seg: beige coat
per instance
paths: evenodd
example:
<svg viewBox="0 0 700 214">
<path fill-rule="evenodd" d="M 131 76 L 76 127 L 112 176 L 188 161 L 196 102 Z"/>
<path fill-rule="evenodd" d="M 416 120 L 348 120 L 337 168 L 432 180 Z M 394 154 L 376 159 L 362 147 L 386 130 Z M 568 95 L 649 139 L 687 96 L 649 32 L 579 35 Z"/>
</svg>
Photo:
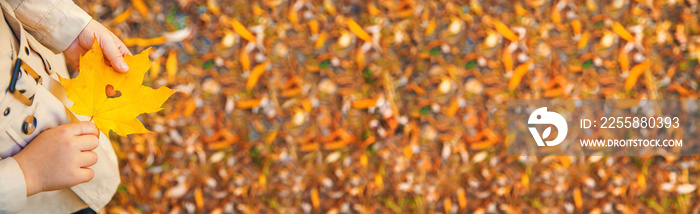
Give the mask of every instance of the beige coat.
<svg viewBox="0 0 700 214">
<path fill-rule="evenodd" d="M 59 53 L 68 47 L 92 18 L 70 0 L 0 0 L 2 8 L 0 27 L 0 88 L 5 89 L 0 95 L 0 213 L 68 213 L 89 207 L 95 210 L 100 210 L 110 201 L 120 182 L 117 159 L 108 137 L 101 133 L 98 149 L 93 150 L 98 154 L 98 161 L 92 168 L 96 175 L 91 181 L 66 189 L 39 193 L 27 198 L 24 176 L 16 161 L 12 157 L 28 144 L 35 137 L 43 131 L 67 123 L 77 121 L 76 116 L 63 107 L 72 105 L 65 95 L 61 86 L 57 81 L 57 75 L 68 77 L 63 56 Z M 14 72 L 16 64 L 20 67 L 19 72 Z"/>
</svg>

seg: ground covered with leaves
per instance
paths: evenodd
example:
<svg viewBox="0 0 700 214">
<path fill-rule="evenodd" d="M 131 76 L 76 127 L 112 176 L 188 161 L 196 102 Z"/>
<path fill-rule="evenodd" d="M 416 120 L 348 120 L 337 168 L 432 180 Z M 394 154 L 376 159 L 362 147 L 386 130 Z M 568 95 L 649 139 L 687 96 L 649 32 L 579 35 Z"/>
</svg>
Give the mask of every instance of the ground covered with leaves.
<svg viewBox="0 0 700 214">
<path fill-rule="evenodd" d="M 478 213 L 561 212 L 699 212 L 697 185 L 700 181 L 698 157 L 508 157 L 506 149 L 506 103 L 508 99 L 551 98 L 698 98 L 700 31 L 698 0 L 577 0 L 545 1 L 541 0 L 389 1 L 329 0 L 263 1 L 197 0 L 160 1 L 150 0 L 78 0 L 79 5 L 118 36 L 136 53 L 153 46 L 150 56 L 155 62 L 144 83 L 153 87 L 165 85 L 178 91 L 161 112 L 140 117 L 151 133 L 112 138 L 120 163 L 122 184 L 106 210 L 110 212 L 188 212 L 375 213 L 398 212 Z"/>
</svg>

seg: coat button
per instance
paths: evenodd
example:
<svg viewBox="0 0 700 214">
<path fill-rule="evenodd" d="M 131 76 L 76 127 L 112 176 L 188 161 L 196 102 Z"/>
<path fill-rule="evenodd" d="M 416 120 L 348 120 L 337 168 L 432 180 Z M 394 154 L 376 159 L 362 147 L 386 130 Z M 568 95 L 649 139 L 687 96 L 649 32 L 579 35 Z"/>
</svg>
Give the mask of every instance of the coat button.
<svg viewBox="0 0 700 214">
<path fill-rule="evenodd" d="M 22 131 L 25 135 L 29 135 L 33 133 L 36 128 L 37 122 L 36 118 L 33 116 L 27 116 L 24 121 L 23 125 L 22 126 Z"/>
<path fill-rule="evenodd" d="M 5 116 L 9 115 L 10 111 L 10 108 L 6 108 L 4 112 L 3 113 L 4 117 Z"/>
</svg>

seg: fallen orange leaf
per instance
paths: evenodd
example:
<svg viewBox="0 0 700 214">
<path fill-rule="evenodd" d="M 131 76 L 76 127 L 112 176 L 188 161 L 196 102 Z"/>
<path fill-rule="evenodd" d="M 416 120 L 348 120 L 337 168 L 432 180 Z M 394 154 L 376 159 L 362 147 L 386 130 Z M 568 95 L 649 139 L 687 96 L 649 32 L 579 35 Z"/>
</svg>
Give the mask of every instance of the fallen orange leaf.
<svg viewBox="0 0 700 214">
<path fill-rule="evenodd" d="M 494 20 L 494 23 L 493 23 L 497 31 L 507 39 L 514 42 L 518 40 L 518 38 L 506 25 L 501 22 L 497 20 Z"/>
<path fill-rule="evenodd" d="M 167 42 L 167 38 L 163 36 L 158 36 L 160 37 L 155 37 L 146 39 L 142 38 L 125 38 L 121 41 L 127 46 L 137 46 L 144 47 L 151 46 L 160 45 L 166 42 Z"/>
<path fill-rule="evenodd" d="M 628 90 L 632 89 L 636 83 L 640 75 L 650 67 L 650 62 L 647 60 L 644 61 L 636 65 L 631 69 L 625 82 L 625 89 Z"/>
<path fill-rule="evenodd" d="M 569 156 L 560 156 L 559 158 L 561 163 L 564 168 L 569 168 L 569 167 L 571 164 L 571 158 L 570 160 Z"/>
<path fill-rule="evenodd" d="M 134 11 L 132 8 L 129 8 L 117 16 L 112 20 L 112 24 L 115 25 L 125 21 L 132 15 Z"/>
<path fill-rule="evenodd" d="M 435 31 L 437 27 L 437 22 L 435 18 L 432 18 L 429 22 L 427 26 L 425 31 L 425 35 L 428 36 L 432 35 Z"/>
<path fill-rule="evenodd" d="M 561 14 L 559 10 L 555 8 L 552 8 L 551 14 L 551 18 L 552 22 L 556 24 L 560 24 L 562 20 L 561 18 Z"/>
<path fill-rule="evenodd" d="M 512 55 L 508 50 L 504 49 L 503 52 L 502 57 L 502 61 L 506 72 L 508 72 L 512 71 L 513 67 L 513 59 Z"/>
<path fill-rule="evenodd" d="M 523 16 L 527 14 L 527 10 L 520 5 L 521 4 L 516 4 L 514 9 L 517 15 L 522 16 Z"/>
<path fill-rule="evenodd" d="M 261 173 L 261 174 L 258 175 L 258 182 L 261 187 L 265 187 L 267 183 L 267 180 L 265 175 Z"/>
<path fill-rule="evenodd" d="M 246 29 L 246 27 L 241 24 L 237 19 L 233 18 L 231 21 L 231 24 L 235 32 L 245 39 L 249 41 L 250 42 L 256 42 L 256 38 Z"/>
<path fill-rule="evenodd" d="M 613 22 L 612 27 L 613 31 L 621 37 L 629 42 L 634 42 L 635 40 L 635 38 L 626 30 L 624 26 L 623 26 L 618 22 L 614 21 L 616 22 Z"/>
<path fill-rule="evenodd" d="M 457 100 L 452 100 L 450 103 L 450 104 L 445 113 L 445 116 L 449 118 L 453 117 L 457 112 L 459 109 L 459 102 L 458 104 Z"/>
<path fill-rule="evenodd" d="M 693 94 L 694 93 L 693 91 L 686 88 L 677 83 L 673 83 L 667 88 L 671 91 L 675 91 L 679 94 L 683 96 L 689 96 Z"/>
<path fill-rule="evenodd" d="M 319 29 L 319 22 L 315 19 L 313 19 L 308 22 L 308 25 L 312 35 L 316 35 L 318 33 Z"/>
<path fill-rule="evenodd" d="M 324 149 L 327 150 L 335 150 L 339 149 L 344 148 L 348 145 L 348 142 L 342 141 L 335 141 L 328 143 L 324 144 Z"/>
<path fill-rule="evenodd" d="M 449 197 L 445 199 L 444 204 L 444 209 L 445 213 L 451 213 L 452 208 L 452 204 L 451 197 L 450 199 Z"/>
<path fill-rule="evenodd" d="M 175 78 L 177 71 L 178 65 L 177 54 L 175 50 L 173 49 L 169 51 L 168 57 L 167 57 L 165 66 L 167 74 L 168 74 L 168 79 L 172 80 L 173 79 Z"/>
<path fill-rule="evenodd" d="M 214 16 L 219 16 L 221 12 L 220 8 L 215 0 L 207 0 L 207 8 L 211 11 Z"/>
<path fill-rule="evenodd" d="M 584 31 L 581 35 L 578 42 L 577 47 L 579 50 L 585 48 L 588 43 L 590 37 L 590 33 L 589 35 L 588 31 Z"/>
<path fill-rule="evenodd" d="M 247 99 L 249 100 L 244 100 L 236 102 L 235 105 L 236 108 L 244 109 L 248 109 L 255 108 L 259 106 L 260 106 L 262 99 Z"/>
<path fill-rule="evenodd" d="M 317 143 L 306 143 L 308 144 L 304 144 L 298 149 L 303 152 L 308 152 L 316 150 L 319 148 L 319 144 Z"/>
<path fill-rule="evenodd" d="M 157 57 L 159 58 L 155 59 L 150 70 L 149 75 L 150 78 L 153 79 L 157 78 L 161 70 L 161 65 L 162 57 Z"/>
<path fill-rule="evenodd" d="M 313 188 L 311 191 L 310 198 L 311 198 L 312 206 L 316 209 L 318 209 L 320 206 L 320 202 L 318 190 L 317 188 Z"/>
<path fill-rule="evenodd" d="M 324 46 L 328 36 L 326 32 L 325 31 L 321 31 L 323 32 L 320 32 L 314 45 L 314 47 L 316 50 L 320 49 Z"/>
<path fill-rule="evenodd" d="M 265 71 L 269 62 L 270 61 L 267 61 L 262 63 L 255 66 L 252 70 L 247 80 L 246 85 L 246 89 L 250 90 L 251 89 L 255 86 L 258 81 L 260 77 Z"/>
<path fill-rule="evenodd" d="M 239 56 L 239 61 L 241 65 L 241 67 L 243 71 L 247 71 L 250 70 L 251 63 L 250 60 L 248 53 L 245 52 L 244 49 L 241 49 Z"/>
<path fill-rule="evenodd" d="M 335 15 L 337 13 L 337 9 L 336 8 L 333 4 L 333 1 L 331 0 L 324 0 L 323 3 L 324 9 L 331 15 Z"/>
<path fill-rule="evenodd" d="M 402 150 L 404 154 L 405 157 L 410 160 L 413 154 L 413 149 L 411 145 L 407 145 L 405 146 L 404 146 Z"/>
<path fill-rule="evenodd" d="M 518 86 L 521 81 L 523 76 L 527 73 L 532 63 L 532 59 L 518 66 L 514 71 L 510 79 L 509 84 L 509 90 L 514 90 Z"/>
<path fill-rule="evenodd" d="M 359 109 L 366 109 L 374 107 L 377 105 L 378 99 L 374 98 L 376 99 L 368 99 L 360 100 L 356 100 L 352 102 L 352 108 Z"/>
<path fill-rule="evenodd" d="M 368 160 L 366 155 L 364 154 L 363 153 L 360 157 L 360 164 L 364 167 L 366 167 L 368 163 Z"/>
<path fill-rule="evenodd" d="M 260 7 L 259 5 L 255 4 L 253 5 L 252 6 L 253 14 L 257 16 L 262 16 L 266 11 L 261 8 Z"/>
<path fill-rule="evenodd" d="M 469 5 L 472 12 L 473 11 L 475 14 L 480 15 L 484 13 L 483 8 L 479 3 L 479 1 L 477 0 L 471 0 Z"/>
<path fill-rule="evenodd" d="M 313 107 L 313 103 L 312 103 L 311 99 L 307 98 L 308 99 L 304 99 L 300 101 L 301 104 L 303 109 L 307 112 L 311 112 L 311 111 Z"/>
<path fill-rule="evenodd" d="M 464 189 L 460 188 L 457 191 L 457 196 L 458 202 L 460 209 L 465 210 L 467 205 L 467 201 L 466 196 Z"/>
<path fill-rule="evenodd" d="M 629 59 L 627 53 L 625 53 L 624 48 L 621 48 L 618 54 L 618 59 L 620 66 L 622 72 L 627 72 L 629 69 L 630 64 Z"/>
<path fill-rule="evenodd" d="M 576 208 L 580 210 L 582 207 L 582 196 L 580 188 L 576 188 L 573 193 L 573 197 L 574 203 Z"/>
<path fill-rule="evenodd" d="M 372 40 L 369 34 L 365 31 L 351 18 L 350 17 L 347 21 L 347 24 L 351 32 L 353 33 L 361 39 L 367 42 L 371 43 L 373 41 Z"/>
<path fill-rule="evenodd" d="M 581 32 L 582 25 L 580 20 L 576 19 L 572 21 L 571 22 L 570 24 L 574 33 L 574 35 L 579 35 Z"/>
<path fill-rule="evenodd" d="M 383 186 L 384 184 L 382 176 L 379 174 L 375 174 L 375 184 L 379 190 L 383 189 Z"/>
<path fill-rule="evenodd" d="M 358 70 L 360 70 L 364 69 L 365 65 L 366 65 L 366 61 L 365 56 L 361 49 L 363 48 L 357 48 L 355 60 L 357 64 L 358 68 Z"/>
<path fill-rule="evenodd" d="M 144 17 L 148 15 L 150 10 L 149 9 L 147 5 L 145 4 L 143 0 L 131 0 L 132 4 L 132 6 L 142 15 L 140 16 L 144 16 Z"/>
<path fill-rule="evenodd" d="M 203 209 L 204 202 L 203 195 L 201 188 L 197 188 L 195 191 L 194 195 L 195 203 L 198 209 Z"/>
<path fill-rule="evenodd" d="M 646 181 L 646 179 L 644 175 L 640 173 L 640 174 L 637 175 L 637 182 L 641 189 L 644 190 L 645 190 L 647 186 Z"/>
<path fill-rule="evenodd" d="M 287 17 L 291 24 L 297 24 L 299 21 L 298 15 L 296 11 L 292 8 L 290 8 L 288 12 L 288 17 Z"/>
</svg>

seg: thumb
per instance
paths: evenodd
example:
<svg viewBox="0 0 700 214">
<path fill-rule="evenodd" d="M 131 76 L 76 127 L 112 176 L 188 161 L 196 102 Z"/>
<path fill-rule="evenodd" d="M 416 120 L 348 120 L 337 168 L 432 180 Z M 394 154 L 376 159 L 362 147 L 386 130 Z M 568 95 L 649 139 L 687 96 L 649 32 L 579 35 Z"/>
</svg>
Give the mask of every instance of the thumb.
<svg viewBox="0 0 700 214">
<path fill-rule="evenodd" d="M 84 54 L 79 44 L 74 44 L 77 43 L 77 38 L 76 41 L 72 42 L 75 43 L 70 45 L 64 52 L 64 56 L 67 62 L 77 71 L 79 71 L 79 57 Z"/>
<path fill-rule="evenodd" d="M 127 65 L 121 52 L 118 48 L 111 36 L 108 35 L 103 37 L 99 40 L 100 46 L 104 52 L 105 56 L 110 62 L 115 69 L 120 72 L 127 72 L 129 69 L 128 65 Z"/>
</svg>

